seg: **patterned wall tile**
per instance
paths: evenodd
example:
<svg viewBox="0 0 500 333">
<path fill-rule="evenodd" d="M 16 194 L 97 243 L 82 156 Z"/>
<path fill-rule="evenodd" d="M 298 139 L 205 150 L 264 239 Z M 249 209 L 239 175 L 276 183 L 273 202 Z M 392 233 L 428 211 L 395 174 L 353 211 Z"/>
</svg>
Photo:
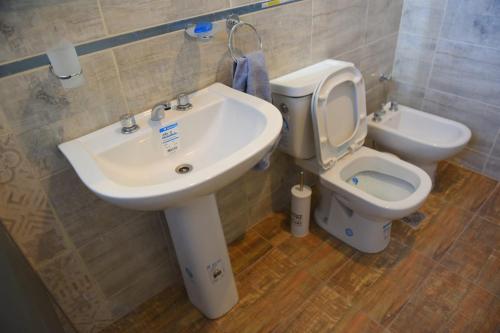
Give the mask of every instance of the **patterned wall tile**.
<svg viewBox="0 0 500 333">
<path fill-rule="evenodd" d="M 368 42 L 376 40 L 386 35 L 397 32 L 399 28 L 403 4 L 403 0 L 370 0 L 369 2 L 368 10 L 366 34 L 366 38 Z"/>
<path fill-rule="evenodd" d="M 135 30 L 164 23 L 219 10 L 229 7 L 229 0 L 145 0 L 141 1 L 125 0 L 99 0 L 101 4 L 104 17 L 108 30 L 112 34 Z"/>
<path fill-rule="evenodd" d="M 40 269 L 39 274 L 42 280 L 49 289 L 58 303 L 64 310 L 67 315 L 79 332 L 90 332 L 97 331 L 96 327 L 104 327 L 112 323 L 112 316 L 102 295 L 95 282 L 86 270 L 84 264 L 76 253 L 71 252 L 54 260 Z"/>
<path fill-rule="evenodd" d="M 333 1 L 329 0 L 313 0 L 314 4 L 312 42 L 314 60 L 322 60 L 326 58 L 333 58 L 338 55 L 347 51 L 355 49 L 361 46 L 365 43 L 365 20 L 367 11 L 368 1 L 364 0 L 337 0 Z"/>
<path fill-rule="evenodd" d="M 500 50 L 496 50 L 488 48 L 479 47 L 467 44 L 450 42 L 445 40 L 440 40 L 437 47 L 433 70 L 431 74 L 430 88 L 477 100 L 500 107 Z"/>
<path fill-rule="evenodd" d="M 437 37 L 440 30 L 445 10 L 446 0 L 406 0 L 404 6 L 401 21 L 400 31 L 430 37 Z"/>
<path fill-rule="evenodd" d="M 11 130 L 17 134 L 17 140 L 25 151 L 38 176 L 42 177 L 50 175 L 67 167 L 68 163 L 58 149 L 56 144 L 78 137 L 116 121 L 127 109 L 121 93 L 118 77 L 110 50 L 80 58 L 86 81 L 82 87 L 65 91 L 58 81 L 50 74 L 46 68 L 0 80 L 0 98 L 4 101 L 0 107 L 0 112 L 6 120 Z"/>
<path fill-rule="evenodd" d="M 484 46 L 494 47 L 500 50 L 500 3 L 496 0 L 449 0 L 448 9 L 444 20 L 443 29 L 443 37 L 452 40 L 468 42 Z"/>
<path fill-rule="evenodd" d="M 390 98 L 404 105 L 412 107 L 418 110 L 422 110 L 422 105 L 425 92 L 425 88 L 412 85 L 407 83 L 401 82 L 396 79 L 391 84 Z"/>
<path fill-rule="evenodd" d="M 1 0 L 0 5 L 0 63 L 44 52 L 58 42 L 59 38 L 64 38 L 74 43 L 78 43 L 102 37 L 105 33 L 99 11 L 97 2 L 84 0 L 56 0 L 46 1 L 28 0 L 24 1 L 8 0 Z"/>
<path fill-rule="evenodd" d="M 80 180 L 76 174 L 72 169 L 68 169 L 51 177 L 47 178 L 42 181 L 42 185 L 50 200 L 67 233 L 77 248 L 99 237 L 104 233 L 125 222 L 140 216 L 142 212 L 131 210 L 127 210 L 103 201 L 90 191 Z"/>
<path fill-rule="evenodd" d="M 38 182 L 33 176 L 28 163 L 17 146 L 12 136 L 2 136 L 0 140 L 0 219 L 32 265 L 37 266 L 63 252 L 67 249 L 62 232 L 46 197 Z"/>
</svg>

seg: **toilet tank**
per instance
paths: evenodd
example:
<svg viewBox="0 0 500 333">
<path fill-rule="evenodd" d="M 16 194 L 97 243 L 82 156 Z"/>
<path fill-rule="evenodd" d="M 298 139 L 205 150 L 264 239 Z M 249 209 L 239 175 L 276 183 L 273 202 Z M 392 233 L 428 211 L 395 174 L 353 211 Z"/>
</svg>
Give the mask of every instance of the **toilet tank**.
<svg viewBox="0 0 500 333">
<path fill-rule="evenodd" d="M 273 104 L 281 111 L 284 122 L 284 126 L 279 146 L 280 150 L 298 159 L 309 159 L 315 156 L 314 136 L 311 117 L 311 104 L 312 96 L 317 86 L 325 76 L 339 66 L 340 62 L 329 59 L 304 68 L 275 79 L 271 80 L 271 85 Z"/>
</svg>

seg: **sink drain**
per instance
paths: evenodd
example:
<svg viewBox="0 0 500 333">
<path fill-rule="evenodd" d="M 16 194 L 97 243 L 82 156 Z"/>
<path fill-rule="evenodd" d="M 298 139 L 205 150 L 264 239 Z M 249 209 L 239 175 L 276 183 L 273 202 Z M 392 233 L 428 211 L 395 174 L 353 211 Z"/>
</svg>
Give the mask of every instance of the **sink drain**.
<svg viewBox="0 0 500 333">
<path fill-rule="evenodd" d="M 189 164 L 181 164 L 175 168 L 175 172 L 179 174 L 185 174 L 191 172 L 193 168 L 193 166 Z"/>
</svg>

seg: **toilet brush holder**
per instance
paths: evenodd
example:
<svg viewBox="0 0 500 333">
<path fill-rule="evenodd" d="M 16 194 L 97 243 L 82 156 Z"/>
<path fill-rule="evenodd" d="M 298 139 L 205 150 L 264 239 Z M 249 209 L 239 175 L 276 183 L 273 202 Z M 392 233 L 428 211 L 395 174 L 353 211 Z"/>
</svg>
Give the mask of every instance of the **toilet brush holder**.
<svg viewBox="0 0 500 333">
<path fill-rule="evenodd" d="M 304 174 L 302 170 L 300 173 L 300 183 L 292 187 L 291 192 L 292 196 L 291 209 L 291 230 L 292 234 L 296 237 L 302 237 L 306 236 L 309 232 L 310 211 L 311 205 L 311 199 L 312 191 L 309 186 L 304 185 Z"/>
</svg>

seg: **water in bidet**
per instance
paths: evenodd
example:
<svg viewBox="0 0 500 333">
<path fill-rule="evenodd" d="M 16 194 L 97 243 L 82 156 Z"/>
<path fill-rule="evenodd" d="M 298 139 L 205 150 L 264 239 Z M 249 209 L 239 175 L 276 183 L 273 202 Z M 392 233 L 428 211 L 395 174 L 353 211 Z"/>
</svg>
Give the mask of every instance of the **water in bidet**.
<svg viewBox="0 0 500 333">
<path fill-rule="evenodd" d="M 346 180 L 347 183 L 358 188 L 363 191 L 383 200 L 388 201 L 395 201 L 402 200 L 410 196 L 415 190 L 414 186 L 405 180 L 374 171 L 363 171 L 358 173 Z"/>
</svg>

